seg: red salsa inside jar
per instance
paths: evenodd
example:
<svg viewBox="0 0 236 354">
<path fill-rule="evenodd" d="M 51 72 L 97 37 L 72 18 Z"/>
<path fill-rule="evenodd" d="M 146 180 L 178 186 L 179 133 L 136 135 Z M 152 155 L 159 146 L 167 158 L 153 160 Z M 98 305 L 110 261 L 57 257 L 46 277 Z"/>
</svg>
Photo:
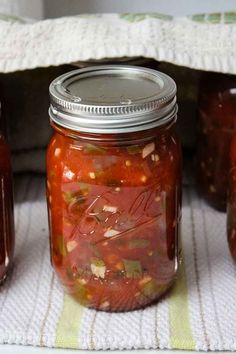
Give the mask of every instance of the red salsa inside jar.
<svg viewBox="0 0 236 354">
<path fill-rule="evenodd" d="M 181 155 L 179 143 L 173 131 L 173 121 L 169 124 L 139 133 L 107 134 L 92 134 L 77 132 L 57 125 L 53 122 L 55 133 L 49 145 L 47 157 L 47 192 L 51 241 L 51 254 L 53 266 L 67 291 L 85 306 L 108 311 L 125 311 L 140 308 L 159 298 L 171 285 L 175 279 L 178 262 L 178 233 L 180 218 L 181 188 Z"/>
<path fill-rule="evenodd" d="M 236 76 L 211 73 L 204 74 L 200 88 L 199 111 L 199 125 L 198 154 L 197 158 L 198 164 L 198 180 L 199 188 L 203 196 L 212 206 L 221 211 L 225 211 L 226 206 L 228 179 L 229 165 L 229 153 L 231 140 L 236 128 Z"/>
</svg>

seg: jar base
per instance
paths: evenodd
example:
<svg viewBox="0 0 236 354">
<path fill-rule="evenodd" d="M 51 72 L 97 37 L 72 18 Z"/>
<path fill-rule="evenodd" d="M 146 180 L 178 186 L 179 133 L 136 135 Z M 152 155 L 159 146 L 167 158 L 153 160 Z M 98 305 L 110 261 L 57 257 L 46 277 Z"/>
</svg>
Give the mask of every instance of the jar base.
<svg viewBox="0 0 236 354">
<path fill-rule="evenodd" d="M 98 306 L 88 305 L 82 304 L 74 294 L 70 294 L 75 300 L 77 303 L 87 308 L 102 312 L 115 313 L 121 313 L 134 311 L 143 309 L 147 307 L 155 304 L 164 298 L 171 290 L 175 283 L 176 279 L 174 279 L 159 296 L 155 299 L 148 301 L 145 303 L 137 305 L 138 304 L 133 305 L 128 308 L 124 306 L 123 306 L 119 308 L 112 308 L 112 309 L 108 307 L 106 308 L 102 308 Z"/>
</svg>

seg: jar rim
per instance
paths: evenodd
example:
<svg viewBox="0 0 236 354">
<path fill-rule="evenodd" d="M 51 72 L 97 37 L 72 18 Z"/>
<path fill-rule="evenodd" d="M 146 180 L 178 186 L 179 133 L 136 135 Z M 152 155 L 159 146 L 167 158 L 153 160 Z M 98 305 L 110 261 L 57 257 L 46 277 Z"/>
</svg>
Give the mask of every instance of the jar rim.
<svg viewBox="0 0 236 354">
<path fill-rule="evenodd" d="M 155 70 L 142 67 L 123 65 L 101 65 L 72 71 L 62 75 L 54 80 L 51 84 L 49 89 L 51 102 L 49 110 L 50 119 L 56 124 L 69 129 L 82 132 L 107 134 L 132 132 L 145 130 L 164 125 L 172 121 L 176 115 L 177 111 L 176 96 L 176 85 L 173 79 L 161 72 Z"/>
</svg>

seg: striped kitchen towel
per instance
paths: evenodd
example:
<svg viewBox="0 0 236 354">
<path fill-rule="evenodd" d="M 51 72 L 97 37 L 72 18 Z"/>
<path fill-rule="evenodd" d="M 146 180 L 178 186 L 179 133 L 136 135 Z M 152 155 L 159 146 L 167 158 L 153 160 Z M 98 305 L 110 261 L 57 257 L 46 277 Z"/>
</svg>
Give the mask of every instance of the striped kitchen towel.
<svg viewBox="0 0 236 354">
<path fill-rule="evenodd" d="M 231 12 L 195 15 L 182 17 L 165 15 L 151 12 L 152 13 L 100 14 L 82 14 L 75 16 L 44 20 L 30 23 L 24 19 L 0 14 L 0 72 L 5 73 L 29 69 L 74 63 L 79 61 L 98 60 L 105 58 L 140 57 L 144 57 L 196 69 L 236 74 L 236 65 L 235 61 L 236 51 L 236 12 Z"/>
<path fill-rule="evenodd" d="M 14 270 L 0 290 L 0 343 L 12 343 L 26 345 L 88 349 L 158 348 L 204 350 L 236 350 L 236 268 L 230 257 L 227 245 L 225 227 L 225 214 L 217 212 L 198 199 L 190 187 L 185 187 L 182 233 L 184 260 L 180 268 L 179 278 L 171 292 L 157 304 L 142 310 L 125 313 L 107 313 L 86 309 L 77 304 L 69 296 L 65 295 L 50 266 L 48 241 L 47 214 L 44 196 L 44 187 L 43 178 L 31 176 L 17 178 L 16 186 L 16 204 L 15 213 L 17 238 Z"/>
</svg>

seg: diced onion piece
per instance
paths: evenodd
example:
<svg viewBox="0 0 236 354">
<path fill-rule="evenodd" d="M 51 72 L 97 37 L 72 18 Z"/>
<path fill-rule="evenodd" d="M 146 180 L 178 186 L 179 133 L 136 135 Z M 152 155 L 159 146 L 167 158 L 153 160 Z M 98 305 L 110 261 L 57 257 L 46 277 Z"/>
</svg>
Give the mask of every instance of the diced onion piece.
<svg viewBox="0 0 236 354">
<path fill-rule="evenodd" d="M 108 301 L 103 302 L 100 306 L 100 309 L 105 309 L 109 308 L 110 304 Z"/>
<path fill-rule="evenodd" d="M 96 177 L 95 173 L 93 172 L 89 172 L 89 175 L 91 179 L 95 179 Z"/>
<path fill-rule="evenodd" d="M 212 193 L 216 193 L 216 189 L 214 185 L 211 184 L 209 188 L 210 192 Z"/>
<path fill-rule="evenodd" d="M 72 241 L 68 241 L 66 245 L 67 249 L 68 252 L 72 252 L 77 246 L 77 242 L 73 240 Z"/>
<path fill-rule="evenodd" d="M 60 148 L 56 148 L 54 154 L 56 157 L 60 156 L 61 152 L 61 149 Z"/>
<path fill-rule="evenodd" d="M 145 158 L 152 153 L 155 149 L 155 145 L 154 143 L 150 143 L 148 144 L 143 148 L 142 152 L 142 156 L 143 160 Z"/>
<path fill-rule="evenodd" d="M 158 154 L 152 154 L 151 157 L 152 161 L 157 162 L 161 159 L 160 158 Z"/>
<path fill-rule="evenodd" d="M 127 160 L 126 159 L 125 164 L 127 167 L 131 166 L 131 161 L 130 160 Z"/>
<path fill-rule="evenodd" d="M 148 276 L 144 276 L 143 279 L 142 278 L 139 282 L 140 287 L 141 286 L 151 281 L 152 279 L 152 277 L 147 275 Z"/>
<path fill-rule="evenodd" d="M 120 232 L 116 230 L 112 229 L 108 229 L 104 234 L 104 237 L 112 237 L 118 235 Z"/>
<path fill-rule="evenodd" d="M 147 177 L 144 175 L 142 176 L 141 177 L 141 182 L 145 183 L 147 181 Z"/>
<path fill-rule="evenodd" d="M 91 265 L 91 270 L 94 275 L 99 278 L 103 278 L 104 279 L 105 277 L 106 267 L 103 261 L 99 260 L 100 261 L 94 261 Z"/>
<path fill-rule="evenodd" d="M 114 213 L 116 213 L 118 208 L 114 206 L 104 205 L 103 210 L 104 211 Z"/>
</svg>

